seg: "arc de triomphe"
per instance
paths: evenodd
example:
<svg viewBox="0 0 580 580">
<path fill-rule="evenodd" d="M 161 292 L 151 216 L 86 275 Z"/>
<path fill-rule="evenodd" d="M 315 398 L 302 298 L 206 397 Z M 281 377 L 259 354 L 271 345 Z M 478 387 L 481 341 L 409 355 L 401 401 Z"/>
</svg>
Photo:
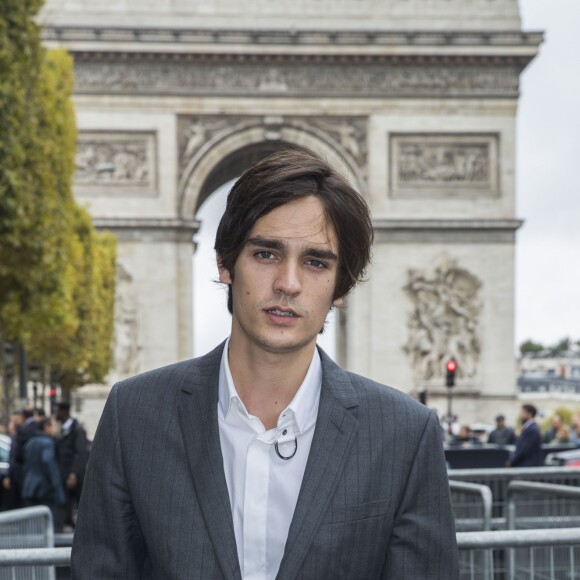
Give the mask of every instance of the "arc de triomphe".
<svg viewBox="0 0 580 580">
<path fill-rule="evenodd" d="M 114 379 L 192 356 L 192 236 L 197 231 L 196 210 L 215 189 L 237 175 L 249 164 L 284 143 L 302 144 L 324 155 L 352 179 L 371 204 L 376 232 L 373 266 L 367 283 L 354 292 L 340 316 L 338 359 L 344 367 L 413 393 L 427 387 L 431 401 L 444 411 L 444 362 L 453 356 L 461 369 L 455 393 L 461 417 L 489 421 L 501 400 L 514 398 L 514 236 L 521 223 L 515 215 L 515 123 L 520 73 L 537 52 L 542 34 L 522 32 L 517 0 L 254 0 L 244 3 L 227 0 L 124 0 L 48 0 L 42 16 L 46 46 L 67 48 L 75 58 L 75 100 L 79 131 L 75 195 L 88 205 L 97 226 L 115 231 L 120 242 Z M 90 430 L 108 389 L 85 389 L 85 417 Z M 96 392 L 100 402 L 89 405 Z"/>
</svg>

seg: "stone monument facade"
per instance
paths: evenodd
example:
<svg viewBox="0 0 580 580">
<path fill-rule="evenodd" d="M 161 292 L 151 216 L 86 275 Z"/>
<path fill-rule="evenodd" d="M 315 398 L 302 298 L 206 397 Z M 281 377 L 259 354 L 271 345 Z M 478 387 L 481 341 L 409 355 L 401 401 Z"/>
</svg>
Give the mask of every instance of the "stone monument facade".
<svg viewBox="0 0 580 580">
<path fill-rule="evenodd" d="M 340 316 L 339 362 L 347 368 L 412 393 L 428 388 L 431 402 L 444 411 L 443 367 L 450 356 L 460 363 L 456 396 L 459 414 L 468 419 L 489 419 L 500 400 L 515 396 L 515 380 L 513 357 L 515 233 L 521 223 L 515 216 L 515 124 L 520 74 L 537 52 L 542 34 L 521 32 L 517 0 L 258 0 L 242 4 L 231 0 L 175 0 L 170 3 L 147 0 L 48 0 L 42 16 L 46 46 L 67 48 L 75 58 L 75 100 L 79 131 L 75 193 L 89 208 L 97 225 L 117 233 L 119 240 L 117 323 L 114 379 L 188 357 L 192 350 L 192 236 L 197 231 L 196 210 L 210 194 L 253 162 L 286 143 L 304 145 L 320 153 L 344 172 L 364 194 L 372 209 L 376 231 L 373 265 L 367 282 L 350 296 Z"/>
</svg>

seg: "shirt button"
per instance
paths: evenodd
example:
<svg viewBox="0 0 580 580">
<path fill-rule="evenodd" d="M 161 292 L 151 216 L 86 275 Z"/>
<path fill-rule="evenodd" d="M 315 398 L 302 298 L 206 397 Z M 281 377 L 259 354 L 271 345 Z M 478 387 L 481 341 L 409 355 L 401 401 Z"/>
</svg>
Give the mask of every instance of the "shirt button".
<svg viewBox="0 0 580 580">
<path fill-rule="evenodd" d="M 282 434 L 285 435 L 287 434 L 287 430 L 285 430 L 287 429 L 283 430 Z"/>
</svg>

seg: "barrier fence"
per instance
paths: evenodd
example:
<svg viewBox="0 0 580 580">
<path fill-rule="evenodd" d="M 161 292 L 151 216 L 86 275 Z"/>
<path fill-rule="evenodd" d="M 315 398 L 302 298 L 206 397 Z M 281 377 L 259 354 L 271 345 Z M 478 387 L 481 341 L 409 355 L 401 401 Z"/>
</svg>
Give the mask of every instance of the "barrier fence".
<svg viewBox="0 0 580 580">
<path fill-rule="evenodd" d="M 492 494 L 490 488 L 484 485 L 455 481 L 449 482 L 455 520 L 456 530 L 464 532 L 481 530 L 486 531 L 491 530 L 492 501 Z"/>
<path fill-rule="evenodd" d="M 484 531 L 478 532 L 458 532 L 457 538 L 460 555 L 460 580 L 547 580 L 580 579 L 580 528 L 565 529 Z M 70 566 L 71 548 L 42 548 L 40 549 L 12 549 L 0 550 L 0 567 L 41 566 Z M 511 567 L 509 553 L 512 549 L 515 556 Z M 538 554 L 538 549 L 543 550 L 542 554 Z"/>
<path fill-rule="evenodd" d="M 568 529 L 518 530 L 508 530 L 485 532 L 466 532 L 457 534 L 458 545 L 460 553 L 460 580 L 565 580 L 580 579 L 580 528 L 566 528 Z"/>
<path fill-rule="evenodd" d="M 524 481 L 580 487 L 580 468 L 552 467 L 537 467 L 535 468 L 500 468 L 484 469 L 452 470 L 448 471 L 449 480 L 488 486 L 491 491 L 493 499 L 492 508 L 492 529 L 505 529 L 507 525 L 507 515 L 508 487 L 511 481 Z"/>
</svg>

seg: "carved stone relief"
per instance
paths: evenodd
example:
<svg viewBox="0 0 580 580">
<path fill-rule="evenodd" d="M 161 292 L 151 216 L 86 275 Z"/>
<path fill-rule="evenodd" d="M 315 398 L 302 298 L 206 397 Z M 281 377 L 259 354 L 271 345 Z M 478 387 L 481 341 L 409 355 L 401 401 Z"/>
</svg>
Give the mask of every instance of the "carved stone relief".
<svg viewBox="0 0 580 580">
<path fill-rule="evenodd" d="M 278 117 L 248 116 L 208 116 L 180 116 L 178 123 L 178 147 L 180 163 L 179 169 L 180 183 L 180 194 L 185 186 L 189 169 L 204 148 L 209 148 L 223 138 L 254 127 L 261 127 L 265 129 L 265 138 L 272 140 L 282 140 L 285 128 L 297 129 L 314 135 L 329 144 L 347 159 L 351 160 L 360 171 L 364 179 L 367 162 L 367 117 L 337 117 L 333 116 L 317 117 L 290 116 Z"/>
<path fill-rule="evenodd" d="M 476 277 L 465 269 L 459 267 L 456 262 L 444 255 L 431 266 L 423 270 L 408 270 L 408 282 L 403 289 L 411 300 L 412 308 L 408 321 L 408 340 L 403 348 L 409 357 L 416 383 L 433 379 L 442 379 L 446 362 L 452 358 L 458 363 L 458 377 L 471 378 L 476 375 L 480 352 L 480 342 L 478 333 L 479 319 L 482 306 L 479 294 L 481 283 Z"/>
<path fill-rule="evenodd" d="M 302 95 L 348 97 L 510 97 L 518 97 L 519 74 L 523 65 L 509 62 L 491 66 L 433 63 L 429 64 L 324 62 L 319 63 L 297 62 L 282 63 L 268 62 L 254 64 L 240 57 L 240 62 L 232 62 L 226 58 L 214 62 L 206 60 L 175 60 L 159 62 L 155 59 L 134 60 L 129 56 L 121 60 L 110 59 L 93 61 L 86 54 L 75 58 L 75 92 L 82 94 L 126 94 L 199 95 L 210 96 L 231 95 L 264 96 L 273 95 L 298 96 Z"/>
<path fill-rule="evenodd" d="M 460 195 L 495 195 L 499 194 L 498 179 L 498 135 L 432 134 L 398 135 L 393 133 L 390 137 L 391 162 L 390 167 L 391 196 L 396 197 L 410 197 L 414 196 L 441 197 Z"/>
<path fill-rule="evenodd" d="M 130 376 L 139 372 L 139 350 L 137 306 L 136 296 L 132 277 L 122 265 L 118 263 L 116 277 L 115 319 L 114 340 L 114 373 L 121 376 Z"/>
<path fill-rule="evenodd" d="M 155 195 L 157 187 L 155 134 L 139 132 L 81 132 L 77 140 L 75 192 L 80 194 L 115 195 L 131 194 L 146 195 Z"/>
</svg>

